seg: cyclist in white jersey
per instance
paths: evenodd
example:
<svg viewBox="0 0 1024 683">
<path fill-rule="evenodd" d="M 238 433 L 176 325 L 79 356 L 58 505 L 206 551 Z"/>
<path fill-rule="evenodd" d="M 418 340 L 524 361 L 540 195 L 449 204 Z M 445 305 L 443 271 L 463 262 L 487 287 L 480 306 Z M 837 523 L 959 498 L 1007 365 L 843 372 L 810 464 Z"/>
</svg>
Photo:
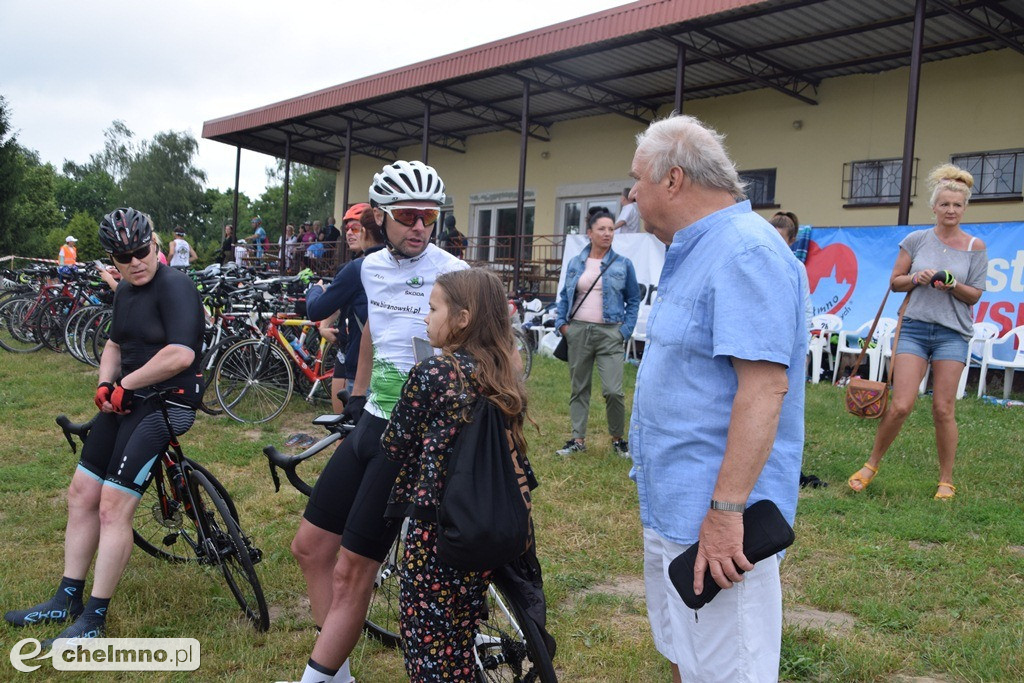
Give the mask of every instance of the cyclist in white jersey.
<svg viewBox="0 0 1024 683">
<path fill-rule="evenodd" d="M 387 247 L 364 258 L 360 278 L 368 301 L 368 319 L 364 328 L 354 392 L 344 412 L 358 420 L 356 428 L 336 450 L 316 483 L 291 548 L 305 576 L 314 620 L 321 630 L 301 682 L 351 681 L 347 658 L 359 638 L 378 568 L 399 531 L 401 520 L 384 517 L 387 500 L 401 466 L 385 456 L 379 440 L 414 360 L 412 337 L 427 338 L 425 321 L 431 290 L 438 275 L 470 266 L 428 242 L 445 198 L 444 185 L 434 168 L 417 161 L 397 161 L 375 175 L 368 193 L 376 222 L 384 227 Z"/>
</svg>

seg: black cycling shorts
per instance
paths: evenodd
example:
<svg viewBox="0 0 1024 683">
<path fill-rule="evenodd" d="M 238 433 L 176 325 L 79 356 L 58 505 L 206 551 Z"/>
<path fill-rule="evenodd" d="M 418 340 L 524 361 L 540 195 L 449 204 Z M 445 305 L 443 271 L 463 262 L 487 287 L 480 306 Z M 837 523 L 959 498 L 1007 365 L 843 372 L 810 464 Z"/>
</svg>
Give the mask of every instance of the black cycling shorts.
<svg viewBox="0 0 1024 683">
<path fill-rule="evenodd" d="M 384 517 L 384 512 L 401 464 L 386 457 L 379 441 L 388 421 L 367 413 L 362 416 L 353 432 L 339 445 L 317 480 L 304 513 L 304 518 L 315 526 L 342 537 L 341 546 L 352 552 L 379 561 L 383 560 L 401 528 L 402 519 Z"/>
<path fill-rule="evenodd" d="M 127 415 L 99 412 L 83 448 L 79 468 L 105 485 L 111 486 L 141 498 L 152 477 L 152 468 L 156 460 L 165 450 L 169 442 L 169 436 L 164 418 L 159 409 L 159 404 L 152 401 L 143 401 Z M 167 408 L 171 423 L 177 435 L 183 434 L 190 429 L 195 419 L 195 410 L 168 404 Z"/>
</svg>

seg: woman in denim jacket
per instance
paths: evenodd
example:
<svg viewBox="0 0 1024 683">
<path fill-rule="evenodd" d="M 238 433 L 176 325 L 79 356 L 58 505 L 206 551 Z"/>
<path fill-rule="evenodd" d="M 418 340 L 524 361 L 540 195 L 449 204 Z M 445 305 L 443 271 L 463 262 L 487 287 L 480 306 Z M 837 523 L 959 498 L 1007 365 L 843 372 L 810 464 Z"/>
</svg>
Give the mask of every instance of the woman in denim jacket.
<svg viewBox="0 0 1024 683">
<path fill-rule="evenodd" d="M 608 427 L 614 451 L 624 457 L 629 457 L 627 441 L 623 438 L 625 426 L 625 408 L 623 388 L 623 345 L 632 333 L 637 320 L 640 292 L 632 262 L 611 249 L 614 233 L 614 219 L 607 211 L 601 211 L 588 216 L 586 234 L 591 242 L 567 266 L 564 284 L 558 296 L 556 326 L 568 342 L 568 359 L 571 381 L 570 414 L 573 436 L 557 454 L 568 455 L 585 450 L 585 441 L 591 391 L 592 370 L 596 360 L 606 406 Z"/>
</svg>

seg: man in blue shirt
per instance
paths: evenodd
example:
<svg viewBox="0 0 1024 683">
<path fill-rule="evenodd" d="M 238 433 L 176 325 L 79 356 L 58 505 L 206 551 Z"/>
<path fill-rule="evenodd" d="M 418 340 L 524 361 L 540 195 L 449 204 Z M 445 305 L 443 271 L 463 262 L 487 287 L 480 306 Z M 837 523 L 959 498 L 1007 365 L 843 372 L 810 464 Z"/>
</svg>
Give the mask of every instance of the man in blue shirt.
<svg viewBox="0 0 1024 683">
<path fill-rule="evenodd" d="M 636 182 L 631 194 L 649 231 L 668 246 L 656 298 L 648 319 L 648 344 L 637 377 L 630 439 L 645 545 L 645 576 L 649 617 L 657 649 L 672 662 L 675 681 L 777 680 L 781 639 L 781 590 L 776 557 L 752 565 L 742 553 L 743 508 L 761 499 L 772 499 L 790 522 L 794 519 L 803 443 L 804 363 L 807 342 L 803 303 L 803 268 L 772 227 L 750 210 L 734 165 L 723 148 L 723 137 L 691 117 L 677 116 L 656 122 L 640 135 L 630 174 Z M 694 592 L 703 592 L 705 568 L 725 590 L 701 610 L 697 620 L 667 579 L 668 563 L 699 539 L 700 545 L 694 569 Z"/>
<path fill-rule="evenodd" d="M 255 246 L 256 259 L 262 259 L 264 253 L 264 249 L 267 239 L 267 235 L 262 223 L 261 217 L 256 216 L 251 221 L 254 232 L 251 238 Z"/>
</svg>

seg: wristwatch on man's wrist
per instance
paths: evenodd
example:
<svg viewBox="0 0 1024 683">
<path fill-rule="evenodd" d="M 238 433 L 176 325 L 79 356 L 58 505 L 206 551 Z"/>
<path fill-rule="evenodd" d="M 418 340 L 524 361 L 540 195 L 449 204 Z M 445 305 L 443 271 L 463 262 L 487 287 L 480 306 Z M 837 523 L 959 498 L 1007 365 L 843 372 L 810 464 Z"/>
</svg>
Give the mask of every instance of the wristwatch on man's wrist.
<svg viewBox="0 0 1024 683">
<path fill-rule="evenodd" d="M 722 511 L 744 513 L 746 506 L 742 503 L 734 503 L 719 501 L 712 499 L 710 503 L 710 509 L 715 510 Z"/>
</svg>

